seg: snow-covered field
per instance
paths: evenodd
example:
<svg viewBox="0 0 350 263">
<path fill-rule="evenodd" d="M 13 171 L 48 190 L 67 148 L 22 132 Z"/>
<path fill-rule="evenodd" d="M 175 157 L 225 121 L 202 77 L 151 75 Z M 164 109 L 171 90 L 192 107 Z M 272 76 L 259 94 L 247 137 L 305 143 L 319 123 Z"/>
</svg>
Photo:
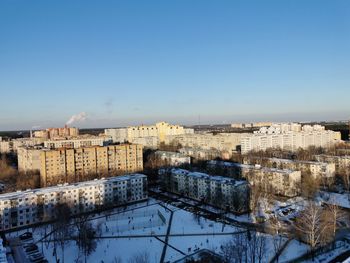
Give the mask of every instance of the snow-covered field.
<svg viewBox="0 0 350 263">
<path fill-rule="evenodd" d="M 161 203 L 154 199 L 150 199 L 149 201 L 131 205 L 126 208 L 118 208 L 99 214 L 91 215 L 90 222 L 95 226 L 100 225 L 100 234 L 102 238 L 98 239 L 96 250 L 88 256 L 86 262 L 116 262 L 115 258 L 121 258 L 122 262 L 126 262 L 136 254 L 146 252 L 150 258 L 150 262 L 159 262 L 164 246 L 165 235 L 166 235 L 171 215 L 173 213 L 172 223 L 170 228 L 169 245 L 166 250 L 165 261 L 172 262 L 194 252 L 198 249 L 207 248 L 220 253 L 221 249 L 221 245 L 231 239 L 234 234 L 246 230 L 240 228 L 218 222 L 212 221 L 203 217 L 167 204 Z M 45 235 L 51 231 L 51 225 L 47 225 L 36 228 L 30 229 L 33 233 L 35 241 L 49 262 L 56 262 L 56 258 L 54 245 L 52 241 L 53 235 L 48 235 L 44 240 L 40 241 Z M 65 247 L 63 252 L 59 246 L 56 249 L 58 257 L 62 263 L 64 255 L 64 262 L 84 262 L 85 260 L 83 253 L 79 251 L 76 241 L 69 241 Z M 282 259 L 290 259 L 301 255 L 307 248 L 306 246 L 292 241 L 288 246 L 288 251 L 282 254 Z M 268 262 L 274 255 L 272 236 L 266 235 L 266 253 L 264 262 Z M 9 234 L 9 236 L 17 236 L 20 232 Z"/>
</svg>

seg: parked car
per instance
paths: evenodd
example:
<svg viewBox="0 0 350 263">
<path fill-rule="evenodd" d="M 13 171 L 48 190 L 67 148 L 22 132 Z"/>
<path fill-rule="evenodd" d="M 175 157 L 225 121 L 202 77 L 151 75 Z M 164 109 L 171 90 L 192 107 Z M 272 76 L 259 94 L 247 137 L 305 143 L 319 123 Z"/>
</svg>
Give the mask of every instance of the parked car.
<svg viewBox="0 0 350 263">
<path fill-rule="evenodd" d="M 19 236 L 20 240 L 25 240 L 34 238 L 33 237 L 33 236 L 31 232 L 24 232 L 26 233 L 22 234 Z"/>
</svg>

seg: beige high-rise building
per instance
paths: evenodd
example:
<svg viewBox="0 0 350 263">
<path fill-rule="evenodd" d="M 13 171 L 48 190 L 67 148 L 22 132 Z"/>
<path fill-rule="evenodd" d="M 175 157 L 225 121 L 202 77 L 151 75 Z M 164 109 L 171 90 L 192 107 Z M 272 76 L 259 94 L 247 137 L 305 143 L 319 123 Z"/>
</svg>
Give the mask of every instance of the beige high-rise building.
<svg viewBox="0 0 350 263">
<path fill-rule="evenodd" d="M 131 144 L 124 144 L 120 145 L 86 147 L 74 149 L 66 149 L 44 150 L 41 154 L 41 167 L 40 171 L 41 183 L 42 186 L 48 186 L 55 185 L 59 183 L 68 183 L 81 181 L 94 178 L 98 175 L 105 177 L 128 173 L 138 172 L 143 170 L 143 148 L 141 145 Z"/>
</svg>

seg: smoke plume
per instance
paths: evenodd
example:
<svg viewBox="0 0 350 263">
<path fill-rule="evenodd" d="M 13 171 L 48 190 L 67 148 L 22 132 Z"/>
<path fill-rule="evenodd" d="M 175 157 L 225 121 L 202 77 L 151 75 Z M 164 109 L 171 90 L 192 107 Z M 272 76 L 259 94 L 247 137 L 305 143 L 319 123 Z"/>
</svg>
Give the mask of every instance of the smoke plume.
<svg viewBox="0 0 350 263">
<path fill-rule="evenodd" d="M 71 116 L 71 117 L 66 123 L 66 125 L 69 125 L 75 122 L 82 121 L 86 120 L 87 116 L 88 115 L 84 112 L 81 112 L 81 113 Z"/>
</svg>

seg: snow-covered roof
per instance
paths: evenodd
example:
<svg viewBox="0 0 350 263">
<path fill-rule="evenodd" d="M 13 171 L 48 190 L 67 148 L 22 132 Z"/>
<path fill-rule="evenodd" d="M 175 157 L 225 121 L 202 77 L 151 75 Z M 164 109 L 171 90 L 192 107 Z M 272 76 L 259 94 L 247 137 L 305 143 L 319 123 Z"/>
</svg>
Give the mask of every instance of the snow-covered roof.
<svg viewBox="0 0 350 263">
<path fill-rule="evenodd" d="M 288 169 L 280 169 L 274 168 L 262 167 L 259 165 L 251 165 L 238 163 L 219 161 L 212 160 L 207 162 L 209 163 L 207 164 L 216 166 L 214 165 L 229 167 L 235 167 L 245 169 L 261 170 L 267 172 L 272 172 L 285 174 L 289 174 L 295 172 L 295 171 Z"/>
<path fill-rule="evenodd" d="M 192 172 L 182 169 L 181 169 L 174 168 L 170 171 L 174 174 L 178 175 L 182 175 L 192 177 L 196 177 L 197 179 L 201 179 L 219 182 L 220 183 L 235 185 L 247 184 L 247 181 L 243 180 L 236 180 L 232 178 L 228 177 L 219 176 L 213 175 L 209 175 L 205 173 L 197 172 Z"/>
<path fill-rule="evenodd" d="M 72 190 L 77 188 L 78 187 L 85 187 L 94 186 L 102 184 L 113 183 L 115 182 L 126 181 L 134 179 L 138 179 L 147 178 L 145 175 L 141 174 L 129 174 L 131 175 L 120 176 L 100 179 L 70 184 L 66 184 L 48 187 L 44 188 L 30 189 L 23 191 L 18 191 L 9 193 L 1 194 L 0 196 L 0 200 L 6 200 L 10 199 L 23 197 L 31 194 L 36 194 L 34 195 L 56 192 L 72 189 Z"/>
</svg>

